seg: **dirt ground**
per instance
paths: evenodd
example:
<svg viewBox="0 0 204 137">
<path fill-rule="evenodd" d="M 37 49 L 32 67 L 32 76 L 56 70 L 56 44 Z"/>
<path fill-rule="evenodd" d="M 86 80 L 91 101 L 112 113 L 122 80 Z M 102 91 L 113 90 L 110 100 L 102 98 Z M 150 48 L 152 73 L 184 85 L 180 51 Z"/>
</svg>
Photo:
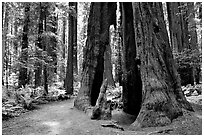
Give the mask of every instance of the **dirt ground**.
<svg viewBox="0 0 204 137">
<path fill-rule="evenodd" d="M 84 113 L 74 108 L 73 107 L 73 103 L 74 99 L 58 102 L 54 102 L 47 104 L 41 105 L 36 109 L 32 111 L 24 113 L 18 117 L 7 120 L 2 122 L 2 134 L 5 135 L 105 135 L 128 135 L 135 134 L 139 135 L 158 134 L 197 134 L 202 135 L 202 105 L 192 104 L 196 112 L 185 112 L 184 117 L 180 117 L 174 120 L 171 125 L 163 127 L 158 127 L 146 128 L 136 131 L 132 131 L 128 130 L 128 126 L 135 120 L 135 117 L 129 115 L 118 111 L 113 111 L 113 120 L 118 122 L 125 130 L 125 131 L 118 129 L 107 127 L 103 127 L 100 125 L 106 123 L 110 121 L 96 120 L 92 120 Z"/>
</svg>

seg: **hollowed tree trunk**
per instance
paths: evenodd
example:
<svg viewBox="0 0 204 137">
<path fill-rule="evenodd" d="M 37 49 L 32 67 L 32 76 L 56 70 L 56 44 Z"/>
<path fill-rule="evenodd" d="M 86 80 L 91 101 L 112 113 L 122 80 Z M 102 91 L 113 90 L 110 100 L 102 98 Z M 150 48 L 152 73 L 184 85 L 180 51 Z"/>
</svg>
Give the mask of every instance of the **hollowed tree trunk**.
<svg viewBox="0 0 204 137">
<path fill-rule="evenodd" d="M 138 65 L 139 65 L 136 58 L 136 54 L 135 37 L 133 21 L 133 16 L 132 3 L 130 2 L 123 2 L 125 3 L 121 3 L 122 11 L 122 27 L 123 33 L 122 31 L 123 46 L 122 50 L 123 54 L 123 61 L 124 61 L 122 69 L 123 71 L 123 78 L 122 82 L 123 90 L 123 111 L 130 114 L 134 115 L 138 115 L 139 112 L 141 107 L 142 97 L 142 84 L 141 80 L 140 73 L 138 70 Z"/>
<path fill-rule="evenodd" d="M 87 38 L 85 50 L 84 60 L 83 65 L 83 69 L 81 83 L 81 87 L 79 91 L 78 95 L 74 103 L 74 106 L 80 110 L 87 112 L 88 109 L 95 105 L 99 94 L 101 85 L 103 80 L 104 64 L 104 54 L 106 46 L 107 45 L 109 45 L 109 38 L 108 36 L 110 24 L 111 25 L 115 23 L 116 11 L 116 3 L 102 3 L 96 2 L 98 3 L 91 3 L 90 12 L 88 22 Z"/>
<path fill-rule="evenodd" d="M 189 102 L 188 103 L 182 92 L 179 77 L 175 65 L 173 58 L 171 49 L 169 44 L 167 32 L 165 26 L 162 7 L 162 3 L 146 3 L 133 3 L 133 10 L 136 39 L 136 50 L 138 54 L 141 61 L 140 71 L 141 75 L 142 83 L 142 95 L 143 97 L 141 109 L 138 115 L 136 121 L 132 125 L 133 128 L 155 126 L 163 126 L 170 123 L 173 119 L 178 117 L 182 115 L 182 108 L 193 110 Z"/>
</svg>

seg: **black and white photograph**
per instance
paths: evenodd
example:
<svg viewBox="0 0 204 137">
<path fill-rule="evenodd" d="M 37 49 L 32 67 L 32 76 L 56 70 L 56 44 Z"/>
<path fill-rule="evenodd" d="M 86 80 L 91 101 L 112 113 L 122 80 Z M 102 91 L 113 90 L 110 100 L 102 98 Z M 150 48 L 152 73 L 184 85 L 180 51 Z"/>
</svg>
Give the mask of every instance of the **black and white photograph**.
<svg viewBox="0 0 204 137">
<path fill-rule="evenodd" d="M 149 2 L 141 1 L 92 1 L 31 1 L 7 1 L 3 0 L 0 4 L 1 12 L 1 38 L 2 44 L 1 57 L 1 69 L 2 90 L 1 95 L 2 103 L 2 135 L 202 135 L 202 9 L 202 1 L 190 2 L 175 2 L 155 1 Z"/>
</svg>

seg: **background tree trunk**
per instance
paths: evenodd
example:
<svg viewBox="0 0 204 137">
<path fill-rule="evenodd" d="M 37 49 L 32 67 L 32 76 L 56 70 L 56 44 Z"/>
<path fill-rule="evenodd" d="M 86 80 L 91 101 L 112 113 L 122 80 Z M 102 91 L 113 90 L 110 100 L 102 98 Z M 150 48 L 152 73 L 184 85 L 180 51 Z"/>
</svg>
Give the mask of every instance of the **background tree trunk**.
<svg viewBox="0 0 204 137">
<path fill-rule="evenodd" d="M 195 17 L 194 4 L 194 2 L 187 2 L 187 14 L 188 20 L 187 18 L 188 23 L 188 27 L 190 39 L 189 42 L 191 50 L 192 49 L 198 49 L 198 44 L 197 44 L 198 42 L 197 37 L 196 26 L 196 22 L 194 21 Z"/>
<path fill-rule="evenodd" d="M 122 86 L 122 37 L 121 26 L 122 20 L 121 22 L 122 18 L 121 20 L 121 15 L 120 16 L 117 22 L 117 29 L 116 31 L 118 40 L 117 38 L 117 59 L 116 74 L 116 81 L 118 81 L 120 86 Z M 121 3 L 118 7 L 121 14 L 121 9 L 121 7 L 120 9 Z"/>
<path fill-rule="evenodd" d="M 69 26 L 68 26 L 69 28 L 68 33 L 69 31 L 68 38 L 69 36 L 68 41 L 68 53 L 67 66 L 66 73 L 65 84 L 66 94 L 73 94 L 73 58 L 74 38 L 74 16 L 70 14 L 69 15 Z M 70 8 L 72 6 L 74 6 L 74 4 L 75 3 L 71 2 L 69 4 Z"/>
<path fill-rule="evenodd" d="M 22 46 L 21 59 L 21 63 L 25 65 L 22 66 L 25 66 L 27 64 L 28 54 L 28 40 L 29 26 L 30 18 L 29 20 L 30 5 L 31 4 L 27 3 L 25 5 L 25 11 L 24 9 L 25 14 L 24 25 L 23 29 L 22 42 Z M 25 84 L 26 85 L 28 81 L 27 68 L 25 67 L 21 67 L 20 69 L 19 78 L 19 87 L 24 86 L 25 88 Z"/>
<path fill-rule="evenodd" d="M 181 20 L 182 20 L 181 15 L 179 15 L 180 12 L 178 7 L 179 5 L 179 3 L 177 2 L 167 2 L 167 9 L 169 25 L 170 37 L 172 49 L 176 52 L 180 51 L 181 48 L 182 50 L 183 45 L 182 41 L 183 41 L 182 33 Z"/>
<path fill-rule="evenodd" d="M 183 13 L 178 15 L 180 15 L 182 20 L 181 21 L 182 33 L 183 31 L 182 35 L 183 39 L 183 46 L 180 51 L 181 51 L 186 48 L 189 49 L 190 49 L 189 40 L 189 36 L 188 23 L 187 19 L 188 15 L 186 11 L 182 11 L 181 7 L 185 5 L 185 2 L 180 2 L 179 5 L 179 7 L 178 7 L 180 11 L 180 13 Z"/>
<path fill-rule="evenodd" d="M 55 73 L 56 75 L 57 71 L 57 52 L 56 54 L 57 46 L 57 38 L 53 36 L 51 37 L 49 38 L 51 39 L 47 39 L 51 42 L 48 42 L 52 44 L 48 45 L 47 44 L 47 49 L 48 55 L 52 57 L 52 62 L 48 62 L 54 65 L 52 66 L 54 67 L 48 68 L 49 75 L 53 75 Z M 47 32 L 51 32 L 55 35 L 57 36 L 57 30 L 58 26 L 57 21 L 58 19 L 57 14 L 52 15 L 51 12 L 50 14 L 48 10 L 47 12 L 47 21 L 46 30 Z M 52 25 L 49 25 L 50 24 Z"/>
<path fill-rule="evenodd" d="M 4 55 L 3 59 L 5 64 L 3 64 L 3 70 L 5 70 L 4 73 L 5 79 L 5 83 L 7 90 L 8 88 L 8 82 L 9 72 L 8 68 L 9 70 L 8 64 L 9 66 L 9 41 L 7 35 L 8 33 L 9 35 L 9 14 L 10 8 L 9 10 L 9 6 L 8 4 L 10 3 L 5 3 L 5 9 L 4 13 L 5 11 L 4 21 L 3 34 L 4 34 L 2 39 L 4 40 L 3 43 L 4 44 L 3 48 L 3 52 L 2 54 Z"/>
<path fill-rule="evenodd" d="M 7 5 L 4 1 L 2 4 L 2 27 L 3 25 L 2 30 L 2 35 L 3 33 L 2 38 L 2 85 L 4 85 L 4 69 L 5 71 L 4 67 L 5 59 L 6 51 L 6 47 L 7 41 L 6 43 L 6 38 L 8 27 L 8 12 Z"/>
<path fill-rule="evenodd" d="M 190 48 L 189 41 L 189 35 L 188 22 L 188 18 L 187 20 L 189 13 L 188 15 L 188 10 L 184 10 L 183 7 L 185 3 L 179 2 L 167 2 L 167 10 L 169 23 L 170 37 L 172 46 L 175 52 L 181 52 L 183 49 L 188 48 L 188 49 Z"/>
<path fill-rule="evenodd" d="M 111 56 L 111 48 L 110 46 L 112 45 L 108 44 L 110 45 L 106 45 L 106 49 L 104 55 L 104 74 L 103 78 L 106 79 L 107 77 L 107 80 L 108 86 L 115 87 L 115 83 L 113 79 L 112 69 Z M 108 32 L 108 37 L 110 37 L 110 35 Z"/>
<path fill-rule="evenodd" d="M 123 52 L 124 56 L 123 61 L 124 59 L 123 74 L 123 111 L 127 113 L 137 115 L 139 112 L 141 107 L 142 97 L 142 85 L 141 80 L 140 73 L 138 69 L 139 62 L 136 58 L 136 54 L 135 37 L 134 31 L 133 20 L 132 3 L 128 2 L 130 3 L 124 2 L 126 3 L 121 3 L 122 5 L 122 16 L 123 44 Z"/>
<path fill-rule="evenodd" d="M 36 45 L 37 45 L 37 49 L 41 49 L 41 50 L 43 49 L 42 45 L 42 41 L 43 25 L 43 7 L 41 1 L 39 4 L 40 11 L 39 15 L 40 14 L 38 26 L 38 37 Z M 42 64 L 38 62 L 36 62 L 35 77 L 35 87 L 37 87 L 41 85 L 42 85 L 41 79 L 42 71 Z M 38 57 L 39 55 L 39 53 L 35 53 L 37 54 Z"/>
<path fill-rule="evenodd" d="M 47 68 L 47 61 L 45 61 L 46 64 L 43 64 L 43 74 L 44 78 L 43 76 L 44 91 L 44 96 L 48 95 L 48 83 L 47 78 L 48 80 Z M 43 29 L 45 33 L 47 30 L 47 19 L 48 7 L 46 6 L 49 6 L 45 4 L 43 7 L 43 13 L 44 25 L 44 29 Z M 43 43 L 42 47 L 43 45 L 43 51 L 47 52 L 47 49 L 48 45 L 44 43 Z M 47 41 L 46 43 L 48 43 Z"/>
<path fill-rule="evenodd" d="M 77 59 L 77 16 L 72 19 L 74 19 L 73 24 L 73 29 L 74 27 L 73 34 L 73 72 L 76 74 L 78 74 Z M 75 9 L 77 15 L 77 2 L 73 2 L 73 5 Z"/>
<path fill-rule="evenodd" d="M 167 32 L 164 20 L 163 12 L 162 7 L 162 3 L 146 3 L 133 3 L 133 10 L 136 39 L 137 39 L 136 48 L 141 61 L 140 73 L 141 73 L 143 98 L 140 112 L 136 120 L 132 125 L 133 128 L 155 126 L 163 126 L 168 124 L 174 119 L 181 115 L 182 115 L 182 108 L 184 108 L 192 111 L 193 110 L 189 102 L 188 103 L 182 92 L 179 77 L 175 65 L 173 58 L 172 52 L 169 44 Z"/>
<path fill-rule="evenodd" d="M 87 112 L 91 106 L 94 106 L 98 97 L 103 79 L 104 63 L 104 54 L 106 46 L 107 45 L 109 45 L 109 39 L 108 35 L 109 31 L 109 28 L 111 24 L 115 24 L 116 10 L 116 3 L 101 3 L 95 2 L 97 3 L 91 3 L 90 12 L 88 22 L 87 38 L 83 66 L 82 78 L 81 83 L 81 87 L 79 91 L 78 95 L 74 103 L 74 106 L 80 110 Z"/>
</svg>

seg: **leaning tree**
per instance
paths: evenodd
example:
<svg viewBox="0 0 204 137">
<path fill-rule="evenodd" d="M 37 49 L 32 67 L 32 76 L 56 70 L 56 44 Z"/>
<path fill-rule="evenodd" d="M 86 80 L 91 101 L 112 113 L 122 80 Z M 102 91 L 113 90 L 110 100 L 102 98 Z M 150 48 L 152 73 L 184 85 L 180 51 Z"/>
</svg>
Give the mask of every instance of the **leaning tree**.
<svg viewBox="0 0 204 137">
<path fill-rule="evenodd" d="M 124 61 L 122 69 L 123 69 L 123 94 L 124 112 L 126 112 L 138 116 L 132 126 L 134 129 L 139 127 L 152 126 L 160 126 L 168 124 L 174 119 L 183 114 L 182 108 L 189 110 L 193 110 L 190 104 L 186 99 L 181 90 L 181 86 L 179 76 L 177 72 L 169 42 L 163 14 L 162 3 L 121 3 L 122 13 L 122 32 Z M 95 106 L 103 79 L 104 63 L 104 51 L 109 39 L 107 33 L 111 24 L 115 23 L 115 13 L 116 3 L 92 3 L 90 13 L 88 24 L 88 29 L 85 54 L 80 91 L 75 101 L 75 107 L 86 112 L 93 106 Z"/>
</svg>

